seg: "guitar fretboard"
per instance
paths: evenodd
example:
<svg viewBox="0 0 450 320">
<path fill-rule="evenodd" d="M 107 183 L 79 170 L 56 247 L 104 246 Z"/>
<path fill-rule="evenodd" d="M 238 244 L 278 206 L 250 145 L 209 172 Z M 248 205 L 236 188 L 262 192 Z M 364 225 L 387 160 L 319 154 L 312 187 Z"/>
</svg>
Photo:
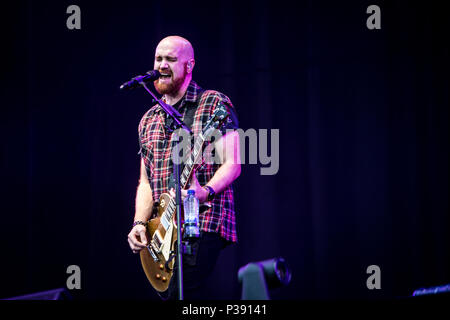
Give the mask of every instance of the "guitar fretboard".
<svg viewBox="0 0 450 320">
<path fill-rule="evenodd" d="M 180 183 L 183 188 L 187 188 L 188 180 L 191 174 L 193 168 L 195 164 L 198 164 L 199 158 L 201 154 L 202 147 L 205 141 L 204 137 L 201 133 L 197 138 L 194 144 L 192 151 L 187 158 L 186 161 L 184 168 L 180 177 Z"/>
<path fill-rule="evenodd" d="M 187 187 L 188 181 L 192 171 L 194 165 L 198 163 L 202 148 L 205 141 L 203 134 L 199 134 L 199 135 L 195 141 L 194 146 L 191 152 L 188 156 L 184 167 L 182 172 L 180 176 L 180 184 L 184 190 Z M 167 230 L 170 225 L 170 221 L 172 220 L 172 216 L 176 209 L 176 198 L 171 198 L 170 202 L 161 217 L 161 222 L 166 230 Z"/>
</svg>

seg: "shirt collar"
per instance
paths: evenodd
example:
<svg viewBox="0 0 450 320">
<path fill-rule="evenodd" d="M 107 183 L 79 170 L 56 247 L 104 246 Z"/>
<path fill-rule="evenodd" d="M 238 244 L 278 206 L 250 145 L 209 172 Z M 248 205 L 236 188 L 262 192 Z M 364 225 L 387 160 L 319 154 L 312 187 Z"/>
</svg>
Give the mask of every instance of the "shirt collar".
<svg viewBox="0 0 450 320">
<path fill-rule="evenodd" d="M 180 101 L 180 103 L 178 109 L 182 108 L 186 103 L 187 102 L 191 103 L 195 103 L 204 91 L 195 81 L 191 80 L 186 91 L 184 96 L 183 97 Z M 162 109 L 159 105 L 154 112 L 160 112 Z"/>
<path fill-rule="evenodd" d="M 190 84 L 189 85 L 183 98 L 184 102 L 191 102 L 195 103 L 203 90 L 202 89 L 195 81 L 191 80 Z M 184 104 L 183 101 L 182 104 Z"/>
</svg>

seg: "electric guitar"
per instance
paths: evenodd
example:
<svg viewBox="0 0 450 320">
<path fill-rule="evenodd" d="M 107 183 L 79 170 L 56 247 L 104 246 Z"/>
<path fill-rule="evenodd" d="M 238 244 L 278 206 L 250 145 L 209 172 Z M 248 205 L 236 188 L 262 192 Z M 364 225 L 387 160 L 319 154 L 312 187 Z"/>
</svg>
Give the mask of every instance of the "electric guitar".
<svg viewBox="0 0 450 320">
<path fill-rule="evenodd" d="M 172 197 L 167 193 L 163 193 L 159 199 L 159 204 L 156 217 L 148 221 L 146 231 L 146 236 L 149 242 L 146 248 L 140 251 L 141 264 L 148 279 L 154 289 L 160 292 L 166 291 L 173 274 L 173 270 L 175 254 L 175 248 L 174 243 L 177 239 L 176 209 L 176 199 Z M 195 141 L 194 146 L 186 160 L 183 170 L 180 176 L 180 185 L 184 190 L 188 185 L 193 169 L 199 165 L 202 154 L 203 145 L 210 137 L 215 130 L 220 128 L 229 115 L 225 106 L 221 104 L 219 104 L 201 132 Z"/>
</svg>

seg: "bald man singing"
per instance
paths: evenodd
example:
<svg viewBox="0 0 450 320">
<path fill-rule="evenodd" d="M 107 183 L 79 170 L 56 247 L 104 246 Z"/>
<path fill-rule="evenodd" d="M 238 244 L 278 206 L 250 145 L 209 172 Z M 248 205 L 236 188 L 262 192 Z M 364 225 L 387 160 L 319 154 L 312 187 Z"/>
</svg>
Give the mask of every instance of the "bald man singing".
<svg viewBox="0 0 450 320">
<path fill-rule="evenodd" d="M 236 113 L 230 100 L 226 95 L 214 90 L 203 90 L 192 78 L 195 62 L 193 47 L 189 41 L 179 36 L 169 36 L 160 41 L 155 52 L 154 69 L 160 71 L 161 77 L 154 82 L 155 89 L 162 96 L 162 100 L 177 109 L 182 116 L 182 120 L 193 131 L 194 136 L 200 132 L 218 105 L 224 105 L 230 115 L 229 120 L 220 129 L 222 136 L 216 141 L 211 142 L 220 161 L 207 161 L 195 170 L 187 188 L 193 190 L 201 205 L 199 216 L 200 238 L 193 240 L 194 254 L 183 256 L 183 286 L 185 299 L 207 299 L 213 297 L 205 294 L 205 288 L 214 269 L 221 250 L 230 244 L 237 242 L 234 202 L 232 183 L 240 175 L 239 140 L 237 131 L 238 125 Z M 146 223 L 155 213 L 154 207 L 162 193 L 168 193 L 175 197 L 173 190 L 172 133 L 166 128 L 172 122 L 158 104 L 146 111 L 139 124 L 139 135 L 141 162 L 140 178 L 136 196 L 136 208 L 133 226 L 128 236 L 129 245 L 134 254 L 145 248 L 150 240 L 145 235 Z M 177 299 L 176 268 L 167 290 L 160 295 L 164 299 Z M 182 199 L 186 198 L 187 190 L 181 190 Z M 230 270 L 230 274 L 234 274 L 234 270 Z"/>
</svg>

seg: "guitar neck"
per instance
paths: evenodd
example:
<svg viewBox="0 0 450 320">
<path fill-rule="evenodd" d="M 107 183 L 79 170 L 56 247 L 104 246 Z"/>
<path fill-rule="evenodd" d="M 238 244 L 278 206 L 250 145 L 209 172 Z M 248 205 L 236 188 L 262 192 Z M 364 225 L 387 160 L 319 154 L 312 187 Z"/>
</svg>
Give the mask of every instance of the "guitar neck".
<svg viewBox="0 0 450 320">
<path fill-rule="evenodd" d="M 193 148 L 188 156 L 184 167 L 182 172 L 180 176 L 180 184 L 184 190 L 187 187 L 190 177 L 194 168 L 199 162 L 203 145 L 205 141 L 204 134 L 200 133 L 195 142 Z M 170 202 L 167 208 L 161 217 L 164 224 L 166 222 L 168 223 L 170 222 L 174 213 L 176 209 L 176 198 L 171 198 Z"/>
<path fill-rule="evenodd" d="M 188 156 L 184 167 L 182 172 L 180 176 L 180 184 L 184 190 L 188 185 L 189 179 L 195 166 L 199 164 L 200 162 L 201 153 L 203 145 L 205 141 L 204 137 L 202 133 L 200 133 L 200 134 L 197 138 L 194 144 L 194 146 L 191 152 Z"/>
</svg>

